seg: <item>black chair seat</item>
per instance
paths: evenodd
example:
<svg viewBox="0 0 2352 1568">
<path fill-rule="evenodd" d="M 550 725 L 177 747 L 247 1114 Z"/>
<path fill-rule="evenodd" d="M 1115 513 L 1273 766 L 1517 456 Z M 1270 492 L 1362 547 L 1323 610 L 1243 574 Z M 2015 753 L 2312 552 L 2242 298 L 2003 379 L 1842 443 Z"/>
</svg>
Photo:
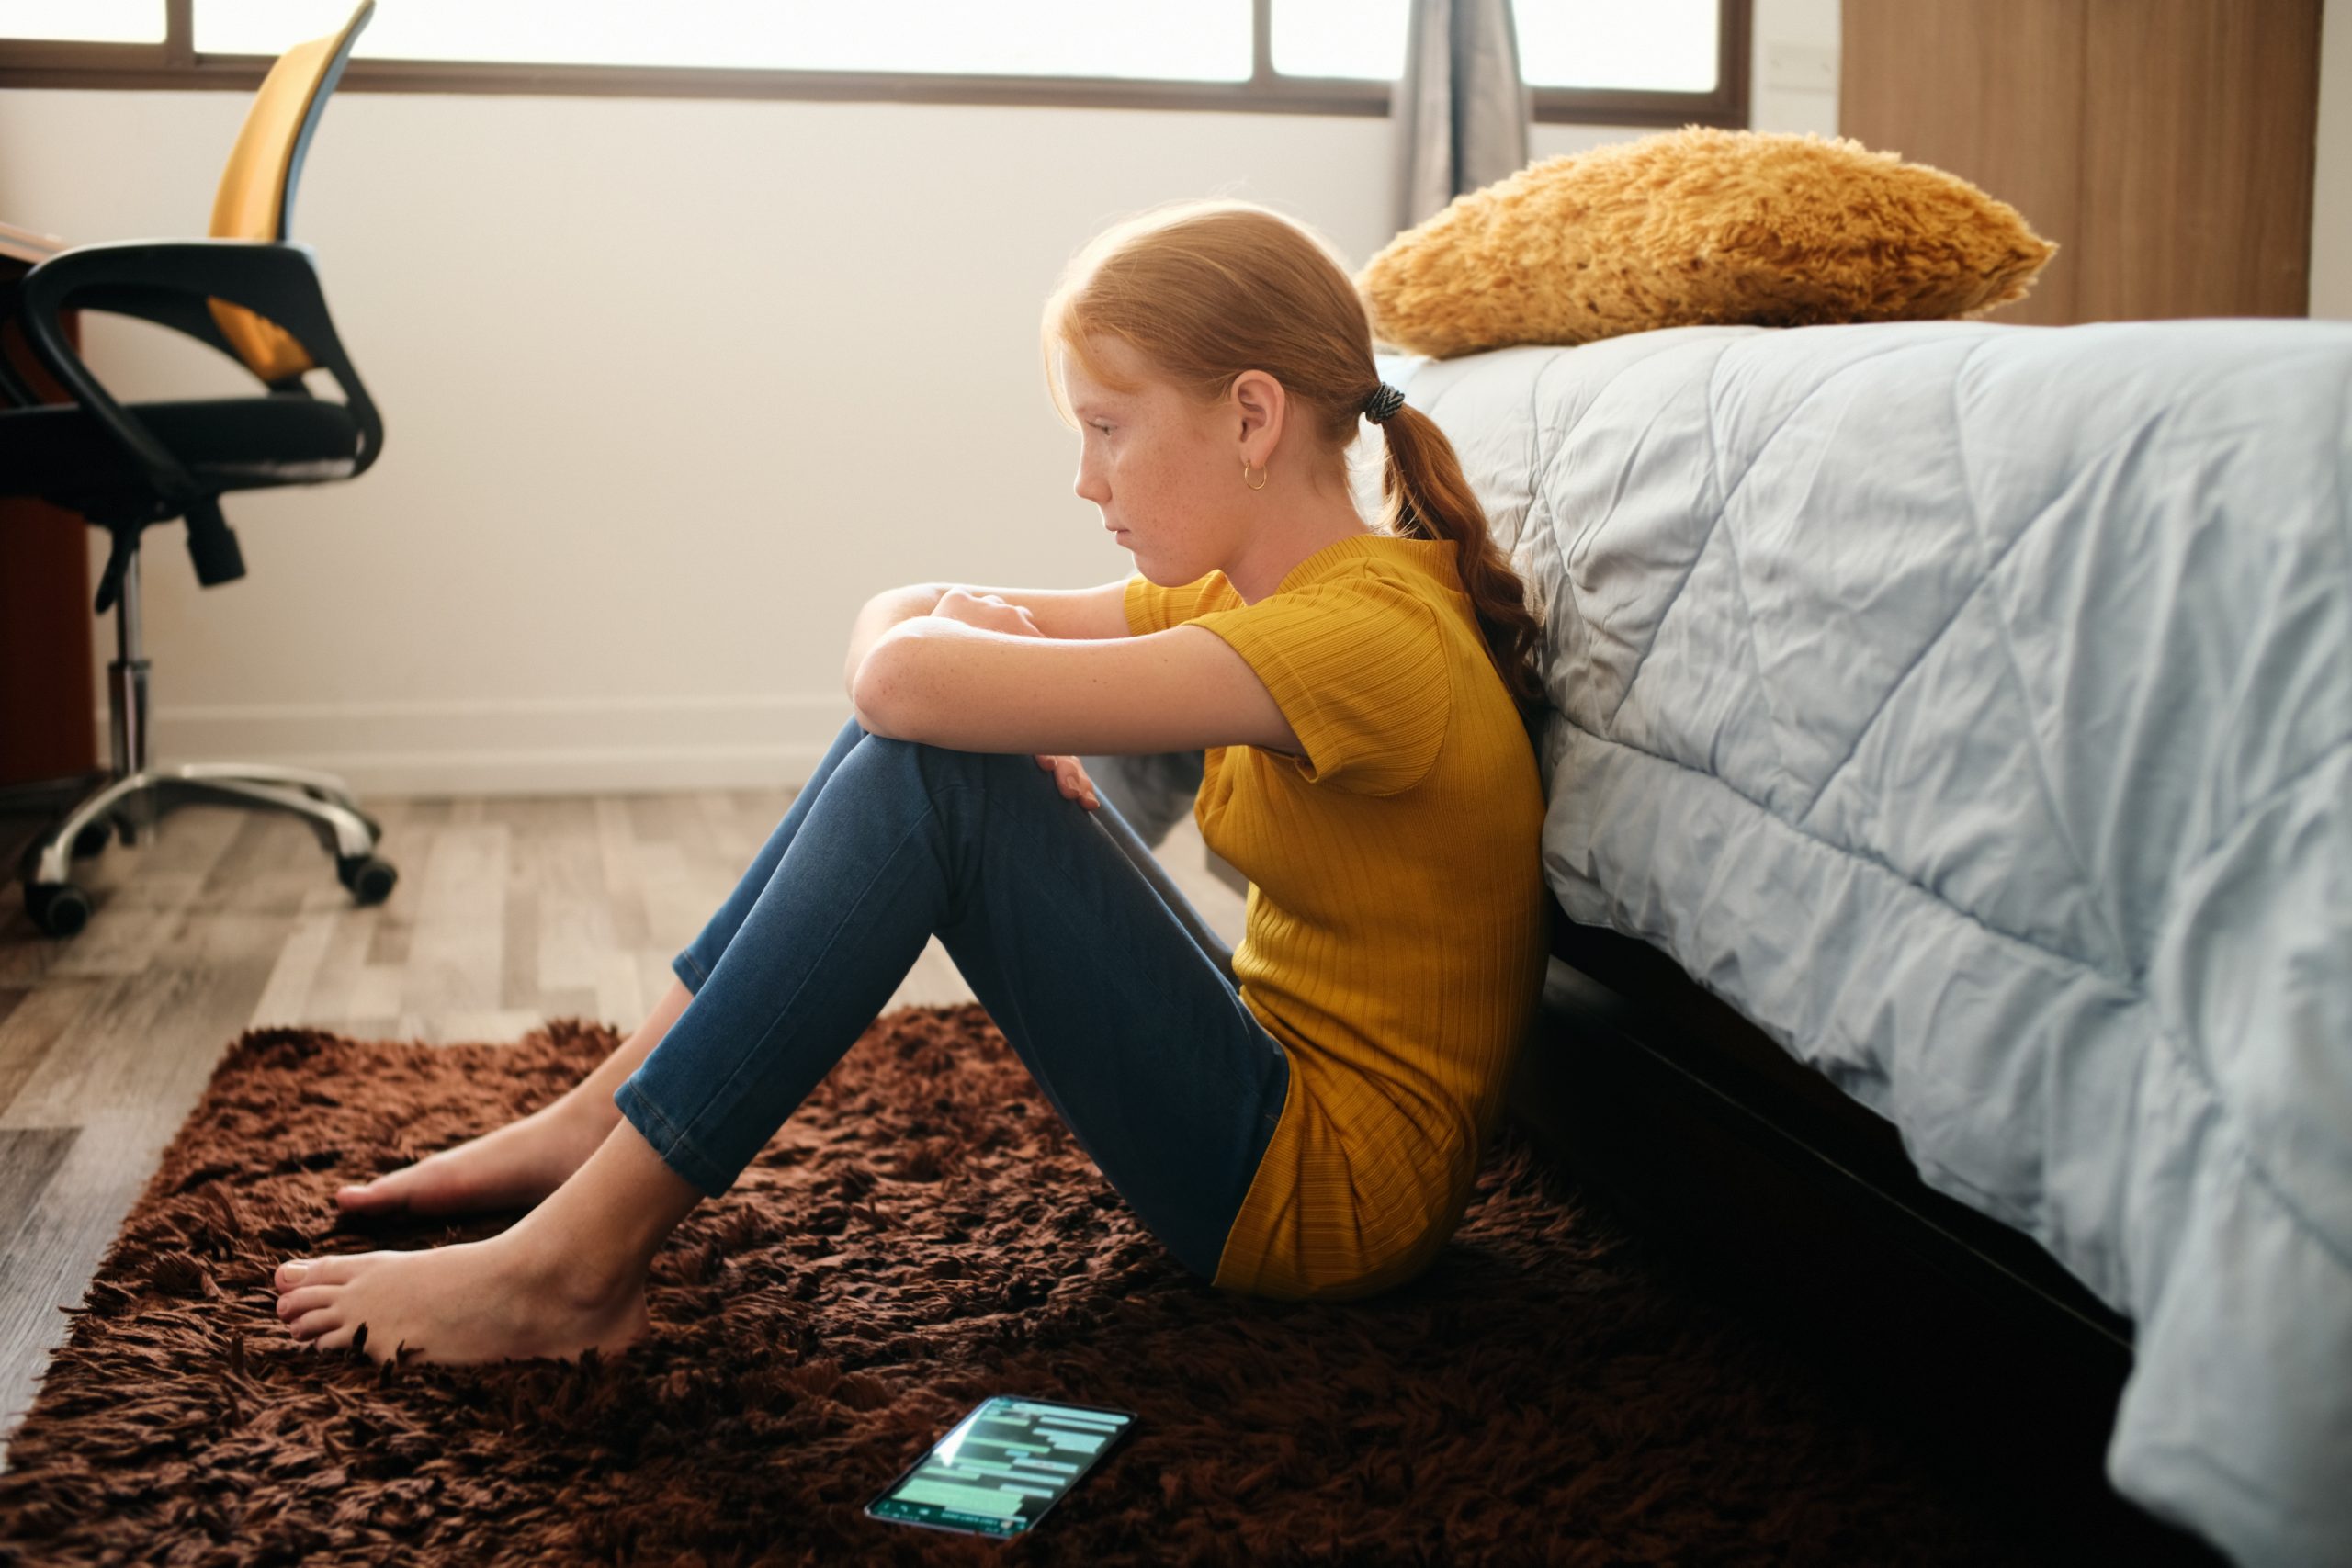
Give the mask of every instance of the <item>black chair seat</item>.
<svg viewBox="0 0 2352 1568">
<path fill-rule="evenodd" d="M 344 405 L 303 397 L 273 397 L 137 403 L 127 411 L 198 477 L 222 490 L 241 490 L 346 477 L 355 471 L 361 438 L 359 426 Z M 120 446 L 96 418 L 75 405 L 0 411 L 0 494 L 73 498 L 111 492 L 141 482 Z"/>
</svg>

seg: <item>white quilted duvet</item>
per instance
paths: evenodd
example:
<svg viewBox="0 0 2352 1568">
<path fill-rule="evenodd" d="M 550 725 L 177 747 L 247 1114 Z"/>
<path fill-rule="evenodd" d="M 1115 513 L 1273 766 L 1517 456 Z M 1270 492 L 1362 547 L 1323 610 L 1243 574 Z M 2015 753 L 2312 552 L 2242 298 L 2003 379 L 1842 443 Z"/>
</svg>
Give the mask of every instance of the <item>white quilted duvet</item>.
<svg viewBox="0 0 2352 1568">
<path fill-rule="evenodd" d="M 1522 347 L 1444 362 L 1384 355 L 1380 369 L 1447 431 L 1515 564 L 1549 599 L 1546 875 L 1570 917 L 1649 940 L 1801 1059 L 1894 1122 L 1928 1183 L 2030 1234 L 2136 1327 L 2137 1355 L 2107 1459 L 2117 1489 L 2250 1564 L 2352 1562 L 2352 511 L 2346 511 L 2352 323 L 2215 319 L 2038 328 L 1956 321 L 1660 331 L 1569 349 Z"/>
</svg>

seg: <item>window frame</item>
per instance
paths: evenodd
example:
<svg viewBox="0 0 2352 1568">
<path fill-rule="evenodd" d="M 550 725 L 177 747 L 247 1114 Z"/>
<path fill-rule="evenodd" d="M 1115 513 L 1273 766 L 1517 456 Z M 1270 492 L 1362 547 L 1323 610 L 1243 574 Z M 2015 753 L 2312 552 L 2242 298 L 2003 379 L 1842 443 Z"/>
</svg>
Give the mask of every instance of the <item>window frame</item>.
<svg viewBox="0 0 2352 1568">
<path fill-rule="evenodd" d="M 1165 82 L 1120 78 L 601 65 L 352 59 L 336 90 L 366 92 L 776 99 L 1295 113 L 1386 118 L 1391 113 L 1392 83 L 1281 75 L 1271 67 L 1271 0 L 1253 0 L 1251 78 L 1237 83 Z M 210 89 L 250 93 L 257 88 L 273 60 L 268 56 L 198 54 L 193 46 L 193 0 L 165 0 L 166 38 L 154 44 L 20 40 L 0 43 L 0 88 Z M 1752 0 L 1718 0 L 1718 86 L 1711 93 L 1532 87 L 1535 122 L 1668 127 L 1699 124 L 1740 130 L 1748 123 Z"/>
</svg>

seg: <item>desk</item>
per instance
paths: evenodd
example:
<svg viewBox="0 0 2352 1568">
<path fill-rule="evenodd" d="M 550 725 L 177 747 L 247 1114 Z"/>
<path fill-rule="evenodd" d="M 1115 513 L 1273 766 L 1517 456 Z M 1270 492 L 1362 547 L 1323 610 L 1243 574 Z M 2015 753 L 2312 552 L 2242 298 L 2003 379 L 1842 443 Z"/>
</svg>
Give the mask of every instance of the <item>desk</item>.
<svg viewBox="0 0 2352 1568">
<path fill-rule="evenodd" d="M 84 520 L 69 511 L 31 499 L 0 498 L 0 784 L 93 773 L 98 771 L 97 731 L 92 718 L 96 684 L 91 626 L 93 599 Z M 0 224 L 0 299 L 14 295 L 10 284 L 64 244 L 54 238 Z M 38 368 L 15 321 L 0 325 L 0 350 L 46 398 L 65 401 L 64 390 Z"/>
</svg>

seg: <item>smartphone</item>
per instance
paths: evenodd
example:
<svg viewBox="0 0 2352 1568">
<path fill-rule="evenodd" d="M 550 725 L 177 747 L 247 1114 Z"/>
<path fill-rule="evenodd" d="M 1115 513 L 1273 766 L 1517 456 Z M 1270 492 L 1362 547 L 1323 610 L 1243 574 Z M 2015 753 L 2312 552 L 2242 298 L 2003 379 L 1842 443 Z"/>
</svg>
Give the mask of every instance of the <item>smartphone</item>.
<svg viewBox="0 0 2352 1568">
<path fill-rule="evenodd" d="M 1131 1412 L 1033 1398 L 1000 1395 L 983 1401 L 864 1509 L 877 1519 L 1002 1539 L 1030 1529 L 1132 1427 L 1136 1417 Z"/>
</svg>

